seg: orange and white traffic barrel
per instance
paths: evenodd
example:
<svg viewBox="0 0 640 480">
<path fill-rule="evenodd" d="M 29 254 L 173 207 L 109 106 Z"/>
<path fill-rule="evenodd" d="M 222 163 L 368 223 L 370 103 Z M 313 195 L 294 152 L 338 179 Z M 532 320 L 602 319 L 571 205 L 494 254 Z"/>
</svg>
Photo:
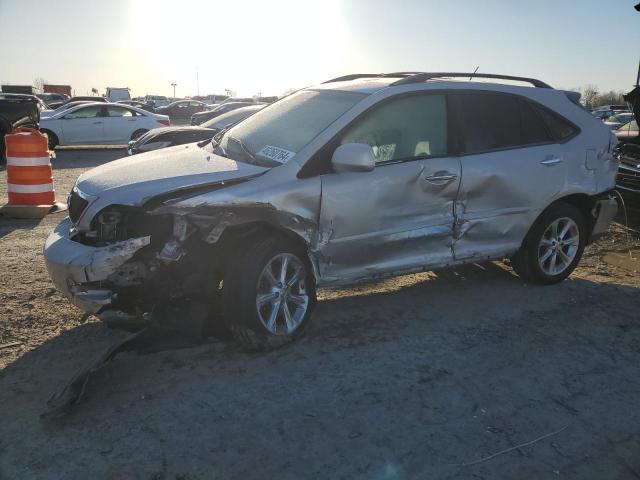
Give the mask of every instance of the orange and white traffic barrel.
<svg viewBox="0 0 640 480">
<path fill-rule="evenodd" d="M 8 198 L 8 205 L 46 205 L 53 206 L 55 202 L 55 193 L 48 144 L 48 139 L 46 135 L 33 128 L 20 128 L 15 129 L 9 134 L 5 135 L 7 166 Z"/>
</svg>

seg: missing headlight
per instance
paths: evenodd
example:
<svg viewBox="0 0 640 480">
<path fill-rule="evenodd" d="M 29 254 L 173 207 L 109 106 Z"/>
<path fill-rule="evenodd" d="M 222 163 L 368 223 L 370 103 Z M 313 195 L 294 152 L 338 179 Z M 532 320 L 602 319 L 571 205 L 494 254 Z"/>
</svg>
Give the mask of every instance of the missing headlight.
<svg viewBox="0 0 640 480">
<path fill-rule="evenodd" d="M 113 209 L 103 211 L 97 215 L 96 221 L 97 223 L 97 239 L 102 243 L 110 243 L 118 240 L 123 236 L 119 234 L 124 227 L 122 224 L 123 217 L 123 213 L 114 209 Z"/>
</svg>

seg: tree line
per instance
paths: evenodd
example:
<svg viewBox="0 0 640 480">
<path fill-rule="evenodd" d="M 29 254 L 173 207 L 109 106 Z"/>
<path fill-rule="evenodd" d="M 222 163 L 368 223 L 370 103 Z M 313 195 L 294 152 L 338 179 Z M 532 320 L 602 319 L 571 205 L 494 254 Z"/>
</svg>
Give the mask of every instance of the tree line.
<svg viewBox="0 0 640 480">
<path fill-rule="evenodd" d="M 600 92 L 597 86 L 593 85 L 585 85 L 587 86 L 572 89 L 581 93 L 581 101 L 587 109 L 591 109 L 606 105 L 622 105 L 626 104 L 623 97 L 625 92 L 612 90 L 608 91 Z"/>
</svg>

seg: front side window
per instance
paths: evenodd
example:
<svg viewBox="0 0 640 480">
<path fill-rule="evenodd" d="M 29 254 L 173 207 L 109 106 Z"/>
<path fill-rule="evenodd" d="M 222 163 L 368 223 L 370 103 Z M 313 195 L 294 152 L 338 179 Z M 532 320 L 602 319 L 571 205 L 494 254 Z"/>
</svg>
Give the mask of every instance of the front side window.
<svg viewBox="0 0 640 480">
<path fill-rule="evenodd" d="M 283 99 L 256 113 L 227 132 L 216 147 L 231 158 L 273 165 L 285 163 L 348 110 L 368 95 L 363 93 L 329 90 L 302 90 Z"/>
<path fill-rule="evenodd" d="M 80 118 L 89 118 L 98 117 L 102 116 L 102 106 L 91 106 L 89 107 L 81 108 L 72 112 L 67 114 L 67 118 L 71 118 L 75 119 Z"/>
<path fill-rule="evenodd" d="M 340 144 L 353 143 L 364 143 L 372 146 L 377 163 L 396 160 L 447 155 L 447 104 L 445 95 L 439 94 L 431 95 L 414 95 L 391 100 L 367 113 L 350 128 L 341 139 Z"/>
</svg>

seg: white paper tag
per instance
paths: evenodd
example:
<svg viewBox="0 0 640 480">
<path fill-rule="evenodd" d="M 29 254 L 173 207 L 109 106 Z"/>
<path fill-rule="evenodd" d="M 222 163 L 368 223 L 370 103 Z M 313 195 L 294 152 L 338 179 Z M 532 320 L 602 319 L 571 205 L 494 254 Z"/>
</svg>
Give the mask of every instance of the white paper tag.
<svg viewBox="0 0 640 480">
<path fill-rule="evenodd" d="M 284 164 L 292 157 L 295 155 L 295 152 L 290 151 L 278 147 L 266 145 L 256 154 Z"/>
</svg>

